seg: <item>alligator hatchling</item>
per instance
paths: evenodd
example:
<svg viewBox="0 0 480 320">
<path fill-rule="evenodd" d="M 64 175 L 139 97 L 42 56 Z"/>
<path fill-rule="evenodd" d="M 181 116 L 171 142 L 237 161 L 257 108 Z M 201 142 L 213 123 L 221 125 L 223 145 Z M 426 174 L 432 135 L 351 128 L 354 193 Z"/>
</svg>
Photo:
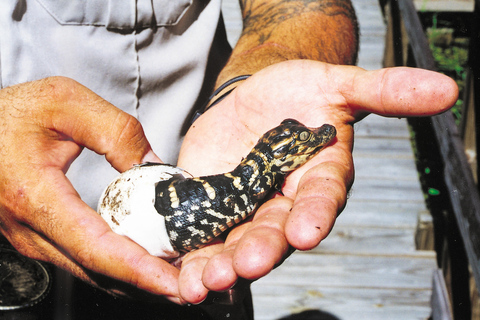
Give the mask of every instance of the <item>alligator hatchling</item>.
<svg viewBox="0 0 480 320">
<path fill-rule="evenodd" d="M 174 258 L 184 253 L 203 247 L 224 232 L 249 217 L 266 198 L 275 191 L 280 191 L 287 174 L 299 167 L 319 152 L 332 141 L 336 134 L 335 126 L 327 124 L 315 129 L 309 128 L 294 119 L 286 119 L 278 126 L 265 133 L 250 152 L 233 171 L 222 174 L 192 178 L 184 170 L 170 165 L 149 163 L 138 165 L 123 173 L 106 188 L 99 202 L 98 212 L 116 233 L 127 236 L 147 250 L 150 254 L 164 258 Z"/>
</svg>

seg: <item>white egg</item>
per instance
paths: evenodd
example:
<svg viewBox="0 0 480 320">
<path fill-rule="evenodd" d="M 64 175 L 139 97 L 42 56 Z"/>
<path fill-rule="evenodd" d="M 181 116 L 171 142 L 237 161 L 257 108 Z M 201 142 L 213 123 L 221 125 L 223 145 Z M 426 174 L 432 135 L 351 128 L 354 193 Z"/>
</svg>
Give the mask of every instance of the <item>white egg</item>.
<svg viewBox="0 0 480 320">
<path fill-rule="evenodd" d="M 144 248 L 152 255 L 164 258 L 175 258 L 181 254 L 173 248 L 169 239 L 165 225 L 164 216 L 158 213 L 154 206 L 155 200 L 155 186 L 158 181 L 167 180 L 175 176 L 190 177 L 188 173 L 177 167 L 161 164 L 146 164 L 136 166 L 120 175 L 113 181 L 109 185 L 105 190 L 99 200 L 97 211 L 108 224 L 115 233 L 128 237 Z"/>
</svg>

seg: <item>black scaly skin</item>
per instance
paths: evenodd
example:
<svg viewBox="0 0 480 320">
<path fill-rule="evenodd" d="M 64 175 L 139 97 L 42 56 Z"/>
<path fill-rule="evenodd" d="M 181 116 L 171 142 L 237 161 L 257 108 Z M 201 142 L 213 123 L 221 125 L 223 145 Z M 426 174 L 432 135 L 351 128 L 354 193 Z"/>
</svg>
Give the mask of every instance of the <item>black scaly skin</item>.
<svg viewBox="0 0 480 320">
<path fill-rule="evenodd" d="M 280 190 L 287 174 L 300 166 L 315 155 L 335 137 L 336 133 L 335 127 L 326 124 L 316 129 L 310 129 L 295 120 L 288 119 L 283 121 L 280 125 L 264 134 L 252 150 L 233 171 L 229 173 L 189 179 L 180 179 L 174 178 L 164 181 L 160 181 L 156 186 L 156 194 L 155 207 L 160 214 L 164 215 L 167 231 L 173 246 L 180 252 L 187 252 L 204 246 L 229 228 L 239 223 L 249 216 L 268 195 L 275 191 Z"/>
</svg>

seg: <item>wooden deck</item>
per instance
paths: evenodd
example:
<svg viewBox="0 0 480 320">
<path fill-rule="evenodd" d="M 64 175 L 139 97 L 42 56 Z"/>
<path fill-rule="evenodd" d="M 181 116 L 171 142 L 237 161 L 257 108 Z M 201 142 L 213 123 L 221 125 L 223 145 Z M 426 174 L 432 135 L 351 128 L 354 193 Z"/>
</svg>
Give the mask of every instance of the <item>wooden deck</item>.
<svg viewBox="0 0 480 320">
<path fill-rule="evenodd" d="M 475 3 L 474 4 L 474 0 L 414 0 L 414 4 L 417 11 L 430 12 L 473 12 Z"/>
<path fill-rule="evenodd" d="M 338 220 L 330 236 L 314 250 L 307 252 L 296 252 L 280 267 L 252 285 L 255 314 L 256 320 L 277 319 L 307 310 L 318 310 L 318 319 L 339 319 L 343 320 L 376 319 L 427 319 L 431 313 L 430 302 L 433 272 L 436 268 L 435 252 L 431 251 L 419 251 L 415 249 L 414 237 L 418 214 L 426 209 L 419 183 L 409 138 L 409 132 L 405 120 L 383 118 L 376 116 L 370 116 L 356 125 L 356 137 L 354 155 L 356 170 L 356 180 L 346 208 Z M 361 45 L 358 65 L 368 70 L 381 68 L 385 28 L 377 0 L 353 0 L 360 24 L 361 36 Z M 229 34 L 229 40 L 235 43 L 241 26 L 235 0 L 224 0 L 224 14 Z"/>
</svg>

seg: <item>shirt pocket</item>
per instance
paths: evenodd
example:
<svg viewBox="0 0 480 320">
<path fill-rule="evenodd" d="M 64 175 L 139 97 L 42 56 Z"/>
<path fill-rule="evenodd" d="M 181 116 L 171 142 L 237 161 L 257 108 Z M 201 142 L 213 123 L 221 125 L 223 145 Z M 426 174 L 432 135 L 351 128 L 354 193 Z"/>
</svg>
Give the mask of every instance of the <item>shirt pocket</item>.
<svg viewBox="0 0 480 320">
<path fill-rule="evenodd" d="M 123 0 L 119 1 L 115 0 L 36 0 L 59 24 L 66 25 L 77 25 L 104 26 L 109 29 L 132 29 L 156 27 L 164 27 L 176 25 L 191 5 L 194 0 Z"/>
</svg>

